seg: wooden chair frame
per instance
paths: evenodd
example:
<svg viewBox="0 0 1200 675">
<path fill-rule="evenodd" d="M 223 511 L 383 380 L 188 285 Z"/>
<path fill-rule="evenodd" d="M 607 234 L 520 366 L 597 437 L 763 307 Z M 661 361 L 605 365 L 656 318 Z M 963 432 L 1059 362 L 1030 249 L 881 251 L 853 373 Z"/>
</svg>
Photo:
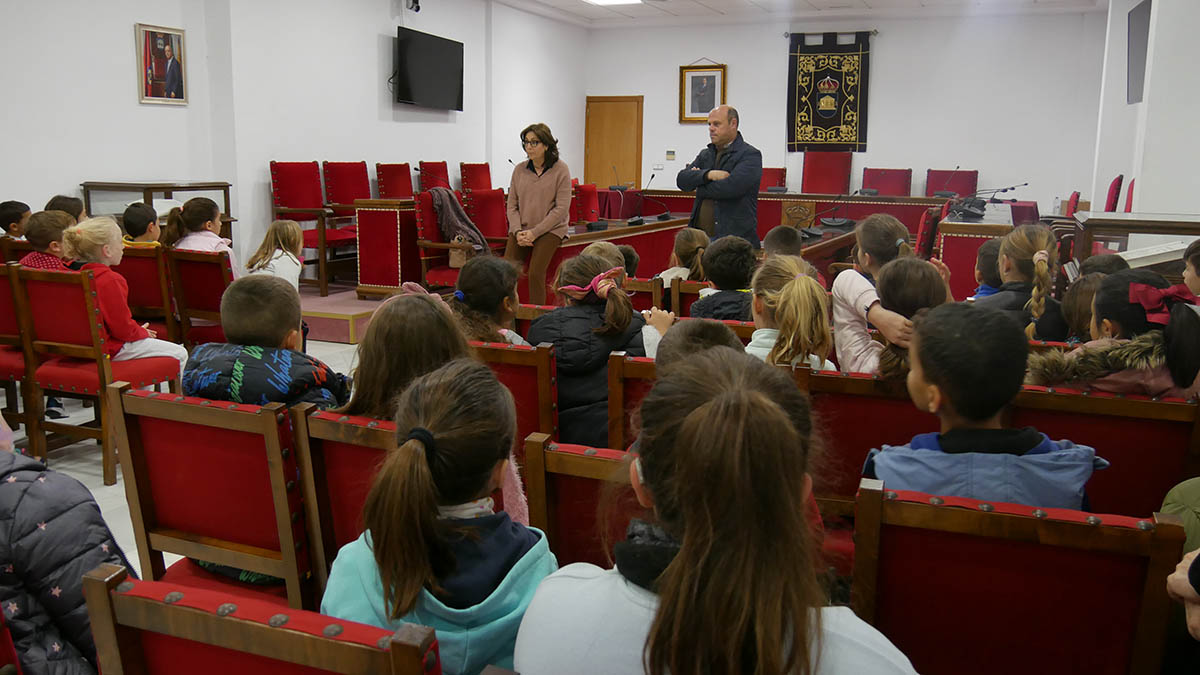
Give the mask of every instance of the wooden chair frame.
<svg viewBox="0 0 1200 675">
<path fill-rule="evenodd" d="M 331 567 L 339 549 L 334 537 L 331 503 L 333 499 L 326 476 L 326 458 L 324 442 L 331 441 L 378 449 L 382 456 L 397 447 L 395 431 L 349 424 L 311 417 L 319 410 L 311 402 L 292 407 L 290 412 L 304 497 L 304 507 L 307 518 L 312 564 L 316 577 L 319 596 L 323 594 Z"/>
<path fill-rule="evenodd" d="M 608 443 L 611 448 L 626 448 L 625 409 L 626 405 L 624 391 L 625 380 L 639 379 L 653 382 L 656 378 L 656 364 L 652 361 L 639 361 L 627 356 L 625 352 L 614 352 L 609 355 L 608 366 Z"/>
<path fill-rule="evenodd" d="M 671 308 L 679 317 L 684 314 L 682 310 L 682 296 L 686 294 L 699 296 L 701 289 L 713 288 L 712 284 L 706 281 L 698 281 L 684 280 L 678 277 L 671 280 Z"/>
<path fill-rule="evenodd" d="M 470 343 L 478 357 L 484 362 L 490 364 L 509 364 L 536 368 L 537 375 L 538 396 L 541 401 L 548 402 L 549 406 L 539 405 L 539 431 L 557 438 L 557 402 L 554 392 L 553 374 L 554 370 L 554 346 L 549 343 L 541 343 L 530 349 L 520 349 L 508 343 L 482 343 L 474 341 Z"/>
<path fill-rule="evenodd" d="M 183 345 L 190 351 L 195 346 L 191 341 L 192 321 L 197 319 L 220 323 L 221 319 L 220 312 L 192 309 L 189 305 L 181 271 L 177 261 L 209 263 L 214 259 L 214 254 L 219 257 L 226 289 L 234 281 L 229 253 L 224 251 L 218 252 L 202 252 L 171 249 L 166 255 L 177 310 L 179 314 Z"/>
<path fill-rule="evenodd" d="M 408 623 L 374 648 L 364 645 L 289 629 L 285 623 L 279 627 L 239 618 L 236 613 L 237 596 L 229 596 L 236 609 L 227 615 L 171 604 L 171 600 L 157 600 L 125 594 L 129 574 L 123 566 L 104 564 L 83 576 L 83 586 L 100 667 L 108 675 L 145 673 L 147 666 L 140 642 L 140 633 L 146 631 L 168 635 L 212 646 L 343 674 L 376 673 L 396 675 L 424 675 L 426 657 L 436 638 L 433 628 Z M 492 673 L 510 672 L 493 668 Z"/>
<path fill-rule="evenodd" d="M 93 274 L 89 269 L 79 272 L 58 272 L 27 269 L 19 269 L 17 273 L 19 282 L 17 308 L 22 317 L 21 324 L 27 328 L 22 339 L 28 375 L 26 418 L 30 454 L 46 460 L 49 447 L 48 432 L 62 434 L 68 438 L 97 440 L 102 448 L 102 464 L 104 485 L 116 484 L 115 428 L 104 390 L 113 380 L 111 358 L 103 351 L 100 333 L 101 322 L 94 289 Z M 88 316 L 97 318 L 89 323 L 92 344 L 87 346 L 37 340 L 36 328 L 25 285 L 28 281 L 45 282 L 79 286 Z M 43 357 L 59 356 L 94 361 L 97 367 L 98 391 L 94 394 L 68 390 L 43 388 L 37 383 L 35 373 Z M 44 394 L 52 391 L 56 396 L 94 402 L 94 419 L 83 425 L 74 425 L 44 419 Z M 170 392 L 180 392 L 178 372 L 168 380 Z"/>
<path fill-rule="evenodd" d="M 126 396 L 132 387 L 123 381 L 108 385 L 107 396 L 121 448 L 120 459 L 142 575 L 152 580 L 159 580 L 166 572 L 163 551 L 282 578 L 285 582 L 289 606 L 296 608 L 315 608 L 311 571 L 301 574 L 287 493 L 292 479 L 284 474 L 284 456 L 278 429 L 279 420 L 288 413 L 281 403 L 271 403 L 254 412 L 230 410 L 217 406 L 203 407 L 179 403 L 166 397 Z M 159 526 L 148 476 L 148 468 L 138 426 L 142 417 L 148 417 L 262 435 L 268 464 L 280 549 L 276 551 Z"/>
<path fill-rule="evenodd" d="M 427 289 L 432 288 L 427 279 L 427 275 L 430 268 L 430 261 L 439 258 L 443 253 L 447 253 L 452 250 L 463 250 L 474 253 L 474 248 L 470 243 L 434 242 L 425 237 L 424 232 L 427 227 L 439 228 L 437 223 L 426 223 L 421 214 L 420 200 L 420 193 L 414 199 L 414 217 L 418 235 L 417 245 L 420 250 L 421 284 Z M 426 193 L 426 189 L 421 192 Z"/>
<path fill-rule="evenodd" d="M 20 240 L 5 236 L 0 236 L 0 254 L 2 254 L 4 262 L 18 262 L 25 255 L 34 251 L 32 244 L 25 240 Z"/>
<path fill-rule="evenodd" d="M 624 290 L 630 293 L 649 293 L 651 297 L 651 302 L 653 307 L 663 308 L 664 287 L 663 280 L 659 277 L 647 278 L 649 279 L 631 277 L 627 277 L 623 285 Z"/>
<path fill-rule="evenodd" d="M 354 209 L 353 205 L 340 205 L 325 204 L 321 207 L 290 207 L 280 206 L 276 203 L 277 195 L 274 183 L 274 162 L 272 162 L 272 219 L 286 219 L 301 215 L 303 220 L 314 219 L 316 225 L 318 258 L 316 262 L 319 277 L 315 280 L 301 278 L 300 283 L 318 285 L 322 298 L 328 295 L 329 272 L 328 267 L 330 260 L 328 256 L 335 248 L 327 246 L 327 231 L 331 226 L 330 221 L 345 220 L 352 217 L 336 216 L 332 210 L 334 206 L 347 209 Z M 325 190 L 322 171 L 324 167 L 315 161 L 311 163 L 317 166 L 317 173 L 321 198 L 325 199 Z M 303 265 L 314 264 L 305 259 Z"/>
<path fill-rule="evenodd" d="M 518 305 L 516 312 L 515 323 L 518 327 L 527 322 L 531 322 L 535 319 L 558 308 L 552 305 L 536 305 L 523 303 Z M 527 330 L 517 332 L 521 333 L 528 334 Z"/>
<path fill-rule="evenodd" d="M 546 474 L 556 474 L 611 482 L 620 480 L 619 466 L 624 462 L 601 456 L 584 456 L 556 452 L 557 445 L 548 434 L 534 433 L 525 438 L 525 474 L 531 526 L 546 532 L 550 545 L 553 550 L 556 537 L 555 528 L 550 518 L 549 506 L 552 496 Z"/>
<path fill-rule="evenodd" d="M 1157 513 L 1153 514 L 1154 528 L 1140 529 L 1050 520 L 1032 515 L 1026 516 L 896 500 L 886 492 L 883 481 L 863 478 L 861 482 L 857 499 L 852 607 L 860 618 L 874 625 L 876 618 L 876 592 L 880 559 L 880 534 L 883 525 L 924 529 L 992 538 L 1000 543 L 1006 540 L 1050 545 L 1082 550 L 1147 557 L 1148 563 L 1133 648 L 1132 673 L 1159 673 L 1168 614 L 1169 600 L 1163 589 L 1164 580 L 1174 569 L 1181 555 L 1184 533 L 1179 516 Z"/>
<path fill-rule="evenodd" d="M 502 204 L 506 203 L 504 190 L 500 188 L 495 188 L 488 190 L 463 190 L 462 205 L 469 218 L 478 226 L 480 219 L 480 193 L 499 193 L 499 198 Z M 485 233 L 484 237 L 494 255 L 503 255 L 504 250 L 507 245 L 508 237 L 487 236 Z"/>
<path fill-rule="evenodd" d="M 171 280 L 172 276 L 167 260 L 168 256 L 166 247 L 160 246 L 127 246 L 122 254 L 126 258 L 153 258 L 158 272 L 160 298 L 163 298 L 163 304 L 148 306 L 130 306 L 131 313 L 137 318 L 161 317 L 167 328 L 167 340 L 182 344 L 184 339 L 180 332 L 180 323 L 175 314 L 175 310 L 172 304 L 172 291 L 175 287 Z"/>
<path fill-rule="evenodd" d="M 4 381 L 0 383 L 5 394 L 5 405 L 0 413 L 11 428 L 18 429 L 21 424 L 28 425 L 30 411 L 36 409 L 31 406 L 29 389 L 33 380 L 34 369 L 21 337 L 32 334 L 26 322 L 27 314 L 19 309 L 27 302 L 24 293 L 17 290 L 21 288 L 18 275 L 19 265 L 15 262 L 9 262 L 4 265 L 3 274 L 9 285 L 9 290 L 12 298 L 18 332 L 11 334 L 0 334 L 0 346 L 12 347 L 21 350 L 24 369 L 21 379 L 14 381 Z"/>
</svg>

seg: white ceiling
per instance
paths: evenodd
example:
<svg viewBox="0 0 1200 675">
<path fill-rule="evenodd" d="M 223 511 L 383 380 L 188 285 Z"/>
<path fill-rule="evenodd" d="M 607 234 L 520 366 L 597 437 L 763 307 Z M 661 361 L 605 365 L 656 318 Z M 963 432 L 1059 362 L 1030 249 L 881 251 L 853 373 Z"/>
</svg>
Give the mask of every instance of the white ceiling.
<svg viewBox="0 0 1200 675">
<path fill-rule="evenodd" d="M 1028 13 L 1100 10 L 1107 6 L 1107 0 L 643 0 L 643 4 L 608 6 L 598 6 L 582 0 L 500 0 L 506 3 L 589 27 L 602 28 L 616 28 L 650 24 L 658 26 L 795 18 L 914 17 L 985 13 Z"/>
</svg>

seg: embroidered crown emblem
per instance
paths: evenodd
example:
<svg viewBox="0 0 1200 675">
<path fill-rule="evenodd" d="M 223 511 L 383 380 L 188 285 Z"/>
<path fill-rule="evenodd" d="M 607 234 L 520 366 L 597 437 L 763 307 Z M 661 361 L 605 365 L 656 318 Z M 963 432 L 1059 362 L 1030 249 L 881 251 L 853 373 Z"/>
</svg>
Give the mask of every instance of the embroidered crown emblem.
<svg viewBox="0 0 1200 675">
<path fill-rule="evenodd" d="M 822 94 L 833 94 L 837 92 L 840 86 L 839 82 L 827 76 L 827 77 L 817 83 L 817 89 Z"/>
</svg>

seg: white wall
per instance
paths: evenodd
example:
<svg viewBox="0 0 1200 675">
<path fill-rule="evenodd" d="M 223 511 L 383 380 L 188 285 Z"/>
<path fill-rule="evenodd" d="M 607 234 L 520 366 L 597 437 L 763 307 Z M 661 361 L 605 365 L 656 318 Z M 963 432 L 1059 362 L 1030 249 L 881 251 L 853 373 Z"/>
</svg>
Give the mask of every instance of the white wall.
<svg viewBox="0 0 1200 675">
<path fill-rule="evenodd" d="M 851 189 L 860 187 L 863 166 L 914 169 L 914 193 L 923 195 L 925 169 L 962 167 L 980 170 L 980 188 L 997 187 L 1028 181 L 1030 185 L 1012 196 L 1039 201 L 1042 212 L 1049 213 L 1054 198 L 1091 182 L 1105 35 L 1104 13 L 1078 14 L 823 22 L 807 22 L 790 30 L 812 32 L 878 28 L 872 47 L 868 152 L 854 154 Z M 728 102 L 739 109 L 745 139 L 762 151 L 765 166 L 788 166 L 790 185 L 798 189 L 802 165 L 801 154 L 786 155 L 786 41 L 782 24 L 743 25 L 594 31 L 589 49 L 588 95 L 645 95 L 643 174 L 648 176 L 654 163 L 666 166 L 658 174 L 667 184 L 707 141 L 705 126 L 678 124 L 678 67 L 705 57 L 728 65 Z M 676 162 L 665 162 L 665 150 L 676 149 Z"/>
<path fill-rule="evenodd" d="M 3 118 L 5 159 L 0 170 L 0 198 L 26 201 L 37 211 L 54 194 L 82 195 L 78 184 L 86 180 L 212 179 L 214 141 L 209 105 L 211 86 L 208 65 L 210 54 L 204 5 L 186 0 L 58 0 L 52 2 L 5 2 L 0 5 L 0 24 L 8 29 L 0 45 L 0 90 L 6 92 Z M 139 104 L 134 26 L 137 22 L 184 28 L 187 92 L 192 104 L 186 107 Z M 137 198 L 128 194 L 123 201 Z"/>
<path fill-rule="evenodd" d="M 1125 187 L 1133 176 L 1135 148 L 1141 103 L 1127 104 L 1128 26 L 1128 11 L 1142 0 L 1110 0 L 1110 10 L 1107 17 L 1106 40 L 1094 165 L 1094 174 L 1088 190 L 1081 189 L 1084 199 L 1090 199 L 1095 210 L 1103 210 L 1109 184 L 1117 174 L 1125 176 Z M 1125 204 L 1123 195 L 1119 205 Z"/>
</svg>

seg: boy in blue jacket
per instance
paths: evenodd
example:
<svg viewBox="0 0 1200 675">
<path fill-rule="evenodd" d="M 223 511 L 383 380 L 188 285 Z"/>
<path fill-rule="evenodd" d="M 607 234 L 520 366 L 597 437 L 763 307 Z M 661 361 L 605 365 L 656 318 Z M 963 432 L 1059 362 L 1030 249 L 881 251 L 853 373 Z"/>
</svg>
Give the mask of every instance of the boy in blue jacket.
<svg viewBox="0 0 1200 675">
<path fill-rule="evenodd" d="M 915 407 L 938 415 L 942 431 L 917 435 L 906 445 L 871 450 L 863 473 L 868 477 L 882 479 L 888 488 L 1052 508 L 1083 509 L 1085 486 L 1095 469 L 1107 468 L 1109 462 L 1096 456 L 1095 449 L 1065 441 L 1053 441 L 1033 428 L 1013 429 L 1003 427 L 1000 415 L 1021 389 L 1029 346 L 1019 326 L 999 311 L 959 303 L 943 305 L 917 316 L 909 350 L 910 370 L 906 384 Z"/>
</svg>

